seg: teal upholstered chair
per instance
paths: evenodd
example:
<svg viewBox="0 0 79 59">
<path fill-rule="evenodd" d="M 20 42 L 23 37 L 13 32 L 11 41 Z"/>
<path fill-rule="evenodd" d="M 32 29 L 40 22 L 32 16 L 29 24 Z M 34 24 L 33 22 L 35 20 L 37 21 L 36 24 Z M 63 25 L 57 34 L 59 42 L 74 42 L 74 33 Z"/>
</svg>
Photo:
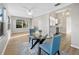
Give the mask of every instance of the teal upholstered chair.
<svg viewBox="0 0 79 59">
<path fill-rule="evenodd" d="M 60 34 L 56 34 L 52 39 L 51 43 L 44 43 L 39 45 L 38 55 L 39 54 L 40 55 L 41 54 L 41 50 L 42 50 L 48 54 L 49 55 L 55 55 L 57 52 L 59 56 L 60 53 L 59 52 L 61 39 L 61 35 Z"/>
</svg>

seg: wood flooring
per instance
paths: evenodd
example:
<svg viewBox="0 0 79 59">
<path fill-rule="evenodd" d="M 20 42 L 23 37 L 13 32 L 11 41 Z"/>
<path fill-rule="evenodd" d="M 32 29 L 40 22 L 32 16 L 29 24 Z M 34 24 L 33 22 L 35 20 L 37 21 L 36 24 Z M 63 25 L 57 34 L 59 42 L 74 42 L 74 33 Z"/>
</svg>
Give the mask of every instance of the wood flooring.
<svg viewBox="0 0 79 59">
<path fill-rule="evenodd" d="M 4 55 L 18 55 L 19 50 L 20 51 L 18 47 L 18 45 L 24 42 L 27 42 L 28 40 L 28 33 L 15 33 L 11 35 L 11 38 L 6 48 Z M 63 34 L 62 37 L 61 43 L 61 47 L 60 52 L 62 52 L 66 53 L 70 55 L 79 55 L 79 49 L 74 48 L 70 46 L 71 44 L 70 38 L 71 39 L 70 35 Z"/>
</svg>

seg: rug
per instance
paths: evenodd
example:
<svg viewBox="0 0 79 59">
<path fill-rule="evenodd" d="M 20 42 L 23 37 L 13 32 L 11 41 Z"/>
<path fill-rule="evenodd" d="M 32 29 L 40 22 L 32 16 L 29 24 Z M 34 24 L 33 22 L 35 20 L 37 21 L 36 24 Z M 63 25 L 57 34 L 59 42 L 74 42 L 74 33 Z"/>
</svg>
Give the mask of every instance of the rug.
<svg viewBox="0 0 79 59">
<path fill-rule="evenodd" d="M 38 44 L 32 49 L 30 49 L 32 45 L 30 41 L 30 44 L 29 42 L 25 42 L 23 43 L 18 46 L 19 48 L 18 55 L 38 55 L 38 50 L 39 44 Z M 70 54 L 64 51 L 61 51 L 60 54 L 63 55 L 70 55 Z M 41 50 L 41 55 L 48 55 L 43 51 Z"/>
</svg>

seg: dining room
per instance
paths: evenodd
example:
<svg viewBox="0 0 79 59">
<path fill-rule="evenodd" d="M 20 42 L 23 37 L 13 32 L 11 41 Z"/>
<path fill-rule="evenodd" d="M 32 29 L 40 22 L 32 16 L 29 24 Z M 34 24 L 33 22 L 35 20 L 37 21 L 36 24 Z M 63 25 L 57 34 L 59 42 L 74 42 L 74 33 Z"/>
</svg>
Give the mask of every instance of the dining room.
<svg viewBox="0 0 79 59">
<path fill-rule="evenodd" d="M 5 37 L 7 41 L 5 41 L 3 45 L 6 47 L 1 50 L 2 53 L 0 54 L 7 55 L 48 55 L 46 54 L 51 55 L 73 55 L 78 54 L 79 50 L 75 45 L 77 46 L 78 45 L 78 41 L 77 43 L 75 42 L 79 40 L 78 39 L 74 40 L 75 37 L 73 29 L 74 30 L 75 30 L 74 27 L 75 23 L 74 22 L 76 17 L 78 18 L 77 14 L 79 9 L 74 6 L 78 6 L 78 4 L 74 4 L 64 3 L 65 4 L 59 3 L 52 3 L 54 4 L 49 3 L 43 4 L 45 3 L 28 3 L 30 4 L 26 3 L 22 4 L 18 3 L 10 3 L 12 4 L 6 3 L 6 4 L 4 3 L 5 8 L 0 9 L 3 10 L 5 14 L 3 14 L 0 15 L 3 19 L 5 19 L 5 22 L 3 23 L 6 23 L 4 27 L 5 29 L 6 34 L 4 35 L 8 34 L 8 36 Z M 73 28 L 72 33 L 71 31 L 71 27 Z M 8 37 L 9 40 L 7 40 L 7 37 Z M 6 17 L 4 18 L 3 15 Z M 78 21 L 77 18 L 76 21 Z M 73 27 L 71 26 L 72 24 L 73 26 Z M 75 12 L 76 10 L 76 14 Z M 7 21 L 6 19 L 7 17 Z"/>
</svg>

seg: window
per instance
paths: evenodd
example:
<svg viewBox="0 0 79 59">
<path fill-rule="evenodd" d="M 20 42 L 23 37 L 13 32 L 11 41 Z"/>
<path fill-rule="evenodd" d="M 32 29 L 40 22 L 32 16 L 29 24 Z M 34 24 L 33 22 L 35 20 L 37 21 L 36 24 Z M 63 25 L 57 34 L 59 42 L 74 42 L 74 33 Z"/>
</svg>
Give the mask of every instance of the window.
<svg viewBox="0 0 79 59">
<path fill-rule="evenodd" d="M 16 28 L 24 28 L 28 27 L 28 22 L 27 22 L 24 20 L 16 20 Z"/>
<path fill-rule="evenodd" d="M 0 9 L 0 22 L 2 22 L 2 9 Z"/>
<path fill-rule="evenodd" d="M 3 33 L 3 13 L 1 8 L 0 11 L 0 37 Z"/>
<path fill-rule="evenodd" d="M 10 17 L 8 15 L 8 29 L 10 29 Z"/>
<path fill-rule="evenodd" d="M 22 20 L 16 20 L 16 28 L 22 28 Z"/>
<path fill-rule="evenodd" d="M 24 19 L 23 21 L 23 28 L 26 28 L 27 23 L 25 23 Z"/>
<path fill-rule="evenodd" d="M 58 24 L 58 19 L 55 18 L 50 16 L 50 26 L 56 26 L 54 25 Z"/>
</svg>

